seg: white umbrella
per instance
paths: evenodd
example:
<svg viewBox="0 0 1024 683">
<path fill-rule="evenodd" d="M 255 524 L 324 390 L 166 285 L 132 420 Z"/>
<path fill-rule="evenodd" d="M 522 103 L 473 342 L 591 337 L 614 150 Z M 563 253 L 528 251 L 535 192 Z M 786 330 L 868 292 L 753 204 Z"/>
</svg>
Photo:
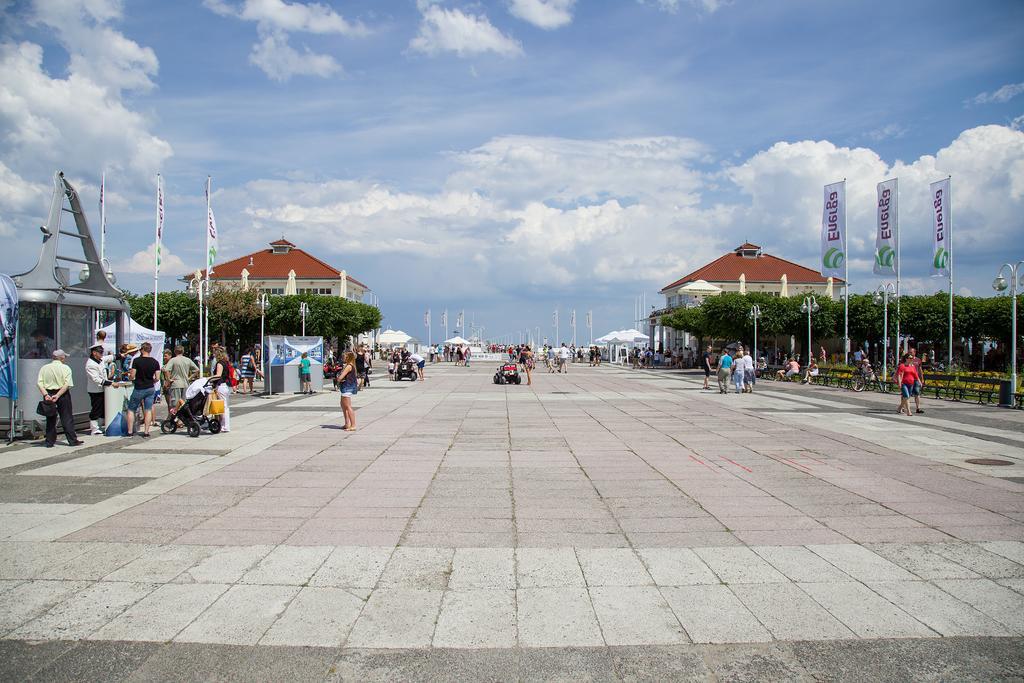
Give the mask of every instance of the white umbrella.
<svg viewBox="0 0 1024 683">
<path fill-rule="evenodd" d="M 383 346 L 403 345 L 412 340 L 411 336 L 399 330 L 395 330 L 387 329 L 378 336 L 378 343 Z"/>
<path fill-rule="evenodd" d="M 284 290 L 284 295 L 297 295 L 296 278 L 296 274 L 293 269 L 288 272 L 288 278 Z"/>
<path fill-rule="evenodd" d="M 241 287 L 243 291 L 249 291 L 249 283 L 248 279 L 250 274 L 247 268 L 243 268 L 241 272 Z"/>
<path fill-rule="evenodd" d="M 347 298 L 347 275 L 346 271 L 342 270 L 339 274 L 340 281 L 339 294 L 339 298 Z"/>
<path fill-rule="evenodd" d="M 616 332 L 616 341 L 627 343 L 633 343 L 650 340 L 649 336 L 635 329 L 629 329 Z"/>
</svg>

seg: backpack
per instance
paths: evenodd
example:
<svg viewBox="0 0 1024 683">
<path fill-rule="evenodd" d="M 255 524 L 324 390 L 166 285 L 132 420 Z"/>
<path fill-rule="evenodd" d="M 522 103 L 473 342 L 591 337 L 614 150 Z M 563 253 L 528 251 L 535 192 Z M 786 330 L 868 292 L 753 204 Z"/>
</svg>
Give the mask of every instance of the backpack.
<svg viewBox="0 0 1024 683">
<path fill-rule="evenodd" d="M 232 388 L 238 386 L 238 380 L 236 370 L 234 366 L 228 360 L 227 365 L 227 384 Z"/>
</svg>

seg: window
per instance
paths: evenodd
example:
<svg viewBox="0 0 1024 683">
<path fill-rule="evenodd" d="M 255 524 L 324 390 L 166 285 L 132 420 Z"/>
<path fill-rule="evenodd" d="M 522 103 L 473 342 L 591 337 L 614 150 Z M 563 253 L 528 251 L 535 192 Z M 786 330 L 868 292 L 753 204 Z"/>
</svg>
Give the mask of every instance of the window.
<svg viewBox="0 0 1024 683">
<path fill-rule="evenodd" d="M 22 302 L 20 306 L 18 324 L 19 346 L 19 359 L 50 359 L 52 352 L 55 348 L 54 343 L 56 334 L 55 327 L 55 304 L 44 303 Z"/>
<path fill-rule="evenodd" d="M 120 321 L 122 316 L 120 311 L 101 309 L 95 311 L 96 319 L 96 330 L 113 327 L 114 331 L 112 335 L 108 329 L 108 337 L 105 341 L 109 344 L 108 348 L 118 349 L 123 340 L 123 331 Z"/>
<path fill-rule="evenodd" d="M 264 288 L 263 291 L 271 295 L 284 295 L 284 288 Z"/>
<path fill-rule="evenodd" d="M 332 295 L 332 288 L 301 288 L 297 290 L 299 294 Z"/>
<path fill-rule="evenodd" d="M 60 305 L 60 347 L 72 358 L 86 358 L 88 354 L 87 349 L 90 344 L 92 332 L 91 309 L 84 306 Z"/>
</svg>

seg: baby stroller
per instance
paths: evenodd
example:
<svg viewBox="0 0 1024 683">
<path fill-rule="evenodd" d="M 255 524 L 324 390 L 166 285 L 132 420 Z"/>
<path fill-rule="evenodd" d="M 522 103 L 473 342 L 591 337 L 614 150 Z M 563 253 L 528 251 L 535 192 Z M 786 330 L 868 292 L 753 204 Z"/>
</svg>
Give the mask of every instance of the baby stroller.
<svg viewBox="0 0 1024 683">
<path fill-rule="evenodd" d="M 189 437 L 197 438 L 204 427 L 212 434 L 218 434 L 221 430 L 221 423 L 219 415 L 205 415 L 205 408 L 208 397 L 222 381 L 218 376 L 217 378 L 200 378 L 192 382 L 186 390 L 184 400 L 176 407 L 169 407 L 169 416 L 160 423 L 161 432 L 165 434 L 175 433 L 178 427 L 179 419 L 185 427 Z"/>
<path fill-rule="evenodd" d="M 518 371 L 518 365 L 514 362 L 510 362 L 500 365 L 492 380 L 496 384 L 515 384 L 517 385 L 521 383 L 521 378 Z"/>
</svg>

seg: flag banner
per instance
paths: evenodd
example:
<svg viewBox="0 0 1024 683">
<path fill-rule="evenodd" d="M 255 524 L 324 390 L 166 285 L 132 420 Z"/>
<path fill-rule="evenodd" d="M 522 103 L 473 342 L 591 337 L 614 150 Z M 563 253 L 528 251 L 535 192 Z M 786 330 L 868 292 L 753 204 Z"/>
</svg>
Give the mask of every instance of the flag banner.
<svg viewBox="0 0 1024 683">
<path fill-rule="evenodd" d="M 16 336 L 18 324 L 19 309 L 18 292 L 16 284 L 9 276 L 0 274 L 0 397 L 6 397 L 15 402 L 18 398 L 17 375 L 17 361 L 18 351 L 16 347 Z"/>
<path fill-rule="evenodd" d="M 425 327 L 429 327 L 431 323 L 431 317 L 429 309 L 425 312 L 424 317 L 424 323 Z"/>
<path fill-rule="evenodd" d="M 570 325 L 575 325 L 576 323 L 576 313 L 574 308 L 571 312 L 570 321 Z"/>
<path fill-rule="evenodd" d="M 101 176 L 101 182 L 99 196 L 100 226 L 101 261 L 105 256 L 106 224 L 105 217 L 105 172 Z"/>
<path fill-rule="evenodd" d="M 898 230 L 897 220 L 898 216 L 898 196 L 896 179 L 891 179 L 877 184 L 877 227 L 875 245 L 875 257 L 873 269 L 873 273 L 877 275 L 895 275 L 897 271 L 896 237 Z"/>
<path fill-rule="evenodd" d="M 448 317 L 447 310 L 442 311 L 442 326 L 446 328 L 448 324 Z"/>
<path fill-rule="evenodd" d="M 930 185 L 932 211 L 933 217 L 933 239 L 932 276 L 950 276 L 949 263 L 952 254 L 949 247 L 950 227 L 949 223 L 950 209 L 950 179 L 946 178 Z"/>
<path fill-rule="evenodd" d="M 592 312 L 588 311 L 586 315 L 586 325 L 589 327 L 593 326 L 592 325 Z"/>
<path fill-rule="evenodd" d="M 553 311 L 552 324 L 557 326 L 558 322 L 558 313 L 557 309 Z"/>
<path fill-rule="evenodd" d="M 164 202 L 162 178 L 158 173 L 157 178 L 157 210 L 156 233 L 155 260 L 155 273 L 158 277 L 160 271 L 162 243 L 162 235 L 164 224 Z"/>
<path fill-rule="evenodd" d="M 821 253 L 822 265 L 820 273 L 824 276 L 830 276 L 839 277 L 844 275 L 845 251 L 845 180 L 824 186 L 824 202 L 822 218 L 821 239 Z"/>
<path fill-rule="evenodd" d="M 217 252 L 217 228 L 213 210 L 211 206 L 208 212 L 207 229 L 207 241 L 208 245 L 207 250 L 207 275 L 212 274 Z"/>
<path fill-rule="evenodd" d="M 464 312 L 460 312 L 457 317 L 457 328 L 461 329 L 463 328 L 464 318 Z"/>
</svg>

